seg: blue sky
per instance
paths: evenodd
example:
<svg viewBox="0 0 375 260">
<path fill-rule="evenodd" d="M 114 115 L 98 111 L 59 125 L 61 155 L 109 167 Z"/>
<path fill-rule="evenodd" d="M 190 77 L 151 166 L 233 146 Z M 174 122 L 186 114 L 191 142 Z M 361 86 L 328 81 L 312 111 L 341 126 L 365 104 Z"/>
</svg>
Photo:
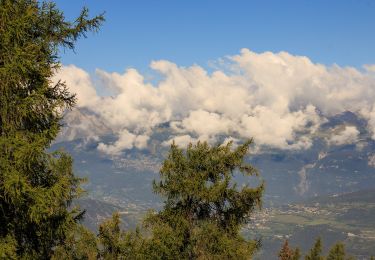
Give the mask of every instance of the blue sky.
<svg viewBox="0 0 375 260">
<path fill-rule="evenodd" d="M 272 1 L 230 1 L 206 0 L 174 1 L 170 0 L 158 1 L 145 0 L 129 1 L 118 0 L 108 1 L 101 0 L 71 1 L 57 0 L 57 5 L 65 14 L 67 18 L 71 19 L 78 15 L 81 7 L 88 6 L 92 15 L 105 11 L 106 21 L 100 32 L 78 42 L 75 54 L 69 51 L 62 54 L 63 64 L 74 64 L 92 73 L 97 68 L 112 71 L 122 72 L 126 68 L 132 67 L 145 72 L 152 60 L 166 59 L 184 67 L 197 63 L 205 68 L 210 61 L 229 55 L 236 55 L 242 47 L 257 52 L 270 51 L 274 52 L 285 51 L 295 55 L 303 55 L 308 57 L 314 62 L 330 65 L 335 63 L 344 66 L 360 67 L 364 64 L 375 64 L 375 1 L 367 0 L 358 0 Z"/>
</svg>

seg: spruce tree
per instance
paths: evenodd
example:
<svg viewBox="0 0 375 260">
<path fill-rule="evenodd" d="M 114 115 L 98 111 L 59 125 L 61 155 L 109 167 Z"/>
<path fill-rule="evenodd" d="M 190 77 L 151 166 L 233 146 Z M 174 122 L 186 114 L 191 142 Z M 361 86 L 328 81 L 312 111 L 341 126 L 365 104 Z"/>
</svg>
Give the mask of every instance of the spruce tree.
<svg viewBox="0 0 375 260">
<path fill-rule="evenodd" d="M 331 248 L 326 259 L 329 260 L 344 260 L 346 259 L 346 255 L 345 251 L 344 244 L 340 243 L 337 243 Z"/>
<path fill-rule="evenodd" d="M 257 170 L 244 161 L 252 141 L 250 140 L 236 148 L 232 149 L 232 144 L 211 146 L 204 142 L 199 142 L 195 145 L 189 145 L 186 152 L 173 143 L 168 156 L 164 162 L 160 171 L 160 181 L 154 183 L 155 192 L 165 197 L 164 208 L 156 214 L 149 216 L 145 223 L 152 231 L 152 237 L 146 247 L 147 255 L 153 255 L 158 259 L 250 259 L 255 250 L 257 243 L 243 238 L 239 233 L 242 226 L 249 221 L 249 217 L 256 207 L 260 207 L 264 186 L 262 182 L 258 185 L 238 187 L 233 180 L 234 174 L 241 173 L 246 176 L 257 175 Z"/>
<path fill-rule="evenodd" d="M 119 213 L 114 213 L 111 220 L 109 219 L 100 224 L 98 237 L 99 251 L 100 259 L 109 259 L 107 260 L 116 259 L 155 259 L 146 254 L 144 250 L 143 251 L 145 240 L 139 232 L 138 228 L 134 231 L 122 231 L 120 227 L 120 217 Z"/>
<path fill-rule="evenodd" d="M 285 241 L 279 253 L 279 255 L 278 255 L 280 260 L 291 260 L 293 255 L 294 255 L 293 248 L 292 250 L 289 246 L 288 240 L 285 240 Z"/>
<path fill-rule="evenodd" d="M 313 247 L 312 249 L 311 247 L 309 254 L 308 253 L 305 257 L 305 260 L 322 260 L 325 258 L 322 255 L 322 243 L 321 238 L 317 238 L 317 239 Z"/>
<path fill-rule="evenodd" d="M 70 202 L 80 194 L 80 179 L 75 176 L 72 170 L 72 158 L 64 152 L 47 152 L 52 142 L 58 133 L 61 126 L 60 121 L 64 109 L 71 108 L 75 102 L 75 96 L 70 93 L 62 81 L 52 85 L 51 78 L 60 66 L 59 51 L 63 48 L 73 49 L 77 39 L 89 31 L 96 31 L 103 20 L 103 16 L 97 16 L 92 19 L 88 19 L 88 10 L 84 8 L 78 18 L 73 22 L 66 21 L 62 13 L 54 3 L 31 0 L 0 0 L 0 208 L 0 257 L 10 258 L 43 259 L 50 258 L 55 247 L 64 242 L 67 233 L 82 214 L 74 210 L 69 210 Z"/>
<path fill-rule="evenodd" d="M 299 247 L 297 247 L 294 251 L 294 256 L 293 254 L 292 260 L 299 260 L 301 257 L 301 253 Z"/>
<path fill-rule="evenodd" d="M 99 228 L 99 232 L 98 237 L 101 244 L 102 250 L 101 254 L 104 259 L 119 259 L 122 254 L 123 249 L 122 242 L 123 238 L 122 237 L 122 232 L 120 228 L 120 222 L 119 213 L 114 213 L 112 218 L 102 223 Z"/>
<path fill-rule="evenodd" d="M 280 260 L 299 260 L 300 258 L 301 257 L 299 248 L 296 248 L 294 251 L 289 245 L 289 244 L 288 240 L 285 240 L 285 241 L 280 251 L 279 250 L 279 255 L 278 255 Z"/>
<path fill-rule="evenodd" d="M 94 233 L 93 233 L 87 229 L 82 225 L 76 224 L 70 232 L 68 232 L 65 239 L 64 238 L 64 243 L 56 247 L 52 256 L 52 260 L 62 260 L 60 259 L 72 260 L 79 259 L 94 260 L 98 259 L 99 253 L 98 243 L 97 238 Z"/>
</svg>

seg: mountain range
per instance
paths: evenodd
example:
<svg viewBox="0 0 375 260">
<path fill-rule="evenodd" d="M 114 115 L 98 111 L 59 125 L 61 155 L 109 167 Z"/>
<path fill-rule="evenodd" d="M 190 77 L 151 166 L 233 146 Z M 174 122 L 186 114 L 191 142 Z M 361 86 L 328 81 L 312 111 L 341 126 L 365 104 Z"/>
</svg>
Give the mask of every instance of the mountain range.
<svg viewBox="0 0 375 260">
<path fill-rule="evenodd" d="M 316 131 L 311 147 L 298 150 L 285 150 L 266 147 L 254 147 L 246 160 L 257 168 L 260 174 L 259 178 L 246 178 L 235 172 L 236 183 L 256 185 L 264 179 L 266 187 L 263 203 L 263 210 L 257 212 L 243 232 L 248 237 L 262 239 L 263 246 L 258 258 L 275 256 L 286 238 L 306 251 L 312 244 L 315 237 L 320 236 L 327 242 L 326 247 L 339 239 L 349 245 L 349 252 L 361 259 L 365 259 L 371 251 L 371 246 L 375 241 L 375 228 L 372 219 L 375 196 L 375 143 L 368 130 L 366 121 L 349 111 L 331 117 Z M 117 140 L 116 129 L 110 129 L 91 112 L 83 109 L 76 109 L 66 115 L 63 130 L 51 149 L 62 149 L 73 155 L 75 172 L 80 176 L 87 178 L 88 182 L 84 186 L 88 194 L 76 203 L 87 210 L 84 224 L 95 232 L 99 223 L 110 216 L 113 211 L 120 212 L 124 228 L 134 228 L 149 209 L 161 209 L 163 199 L 152 193 L 152 182 L 156 179 L 163 160 L 168 155 L 168 146 L 162 141 L 173 136 L 173 130 L 169 122 L 160 125 L 153 131 L 147 146 L 142 149 L 135 148 L 127 149 L 116 155 L 108 155 L 97 148 L 102 143 L 112 143 Z M 329 137 L 334 133 L 351 127 L 359 131 L 354 139 L 336 141 Z M 219 140 L 224 141 L 227 136 L 222 136 Z"/>
<path fill-rule="evenodd" d="M 288 150 L 274 149 L 267 147 L 256 149 L 246 159 L 260 171 L 260 179 L 266 182 L 266 190 L 264 200 L 264 205 L 281 205 L 323 195 L 337 194 L 356 191 L 375 187 L 375 142 L 367 130 L 366 122 L 353 113 L 346 112 L 332 117 L 320 127 L 313 139 L 313 145 L 307 149 L 295 150 Z M 80 176 L 88 178 L 88 182 L 85 187 L 89 192 L 91 197 L 115 203 L 122 206 L 146 209 L 150 207 L 158 208 L 162 200 L 152 193 L 152 181 L 158 178 L 158 171 L 164 158 L 168 152 L 168 147 L 162 142 L 173 134 L 168 122 L 160 125 L 152 134 L 147 146 L 143 149 L 134 148 L 125 150 L 115 156 L 101 152 L 98 148 L 99 144 L 115 142 L 116 137 L 113 131 L 97 120 L 95 116 L 87 111 L 78 109 L 65 116 L 66 121 L 62 133 L 52 147 L 52 150 L 63 149 L 72 154 L 76 173 Z M 348 143 L 333 144 L 327 139 L 330 133 L 353 125 L 359 132 L 355 141 Z M 241 184 L 249 181 L 255 184 L 260 180 L 255 178 L 246 179 L 236 173 L 235 180 Z M 222 141 L 227 137 L 221 136 Z"/>
</svg>

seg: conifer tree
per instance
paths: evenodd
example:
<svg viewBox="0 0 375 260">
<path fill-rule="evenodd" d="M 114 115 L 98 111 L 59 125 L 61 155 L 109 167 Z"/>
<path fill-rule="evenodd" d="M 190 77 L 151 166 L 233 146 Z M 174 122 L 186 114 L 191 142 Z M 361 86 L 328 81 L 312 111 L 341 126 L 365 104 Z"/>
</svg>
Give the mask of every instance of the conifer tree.
<svg viewBox="0 0 375 260">
<path fill-rule="evenodd" d="M 312 249 L 311 247 L 309 254 L 305 256 L 305 260 L 322 260 L 325 258 L 322 255 L 322 243 L 321 238 L 318 238 L 315 243 L 313 247 Z"/>
<path fill-rule="evenodd" d="M 292 260 L 299 260 L 301 257 L 301 253 L 299 247 L 297 247 L 294 252 L 294 254 L 292 258 Z"/>
<path fill-rule="evenodd" d="M 165 197 L 164 207 L 159 213 L 149 216 L 145 224 L 152 229 L 152 237 L 145 248 L 149 255 L 155 254 L 156 259 L 250 259 L 258 244 L 254 241 L 247 241 L 239 233 L 242 225 L 248 222 L 250 215 L 256 207 L 260 207 L 264 187 L 263 183 L 252 187 L 248 185 L 238 187 L 233 180 L 234 174 L 241 173 L 246 176 L 256 175 L 257 171 L 251 165 L 243 162 L 252 141 L 250 140 L 232 150 L 232 143 L 210 147 L 206 142 L 199 142 L 195 145 L 189 145 L 186 152 L 173 143 L 168 156 L 164 162 L 160 171 L 161 180 L 153 183 L 155 192 Z"/>
<path fill-rule="evenodd" d="M 72 170 L 72 157 L 62 152 L 47 153 L 47 150 L 58 133 L 63 110 L 72 107 L 75 102 L 75 96 L 70 93 L 62 81 L 52 85 L 51 78 L 60 66 L 59 51 L 62 48 L 72 49 L 77 39 L 89 31 L 96 31 L 103 20 L 103 15 L 88 19 L 88 10 L 84 8 L 78 18 L 73 22 L 66 21 L 62 13 L 54 3 L 31 0 L 0 0 L 0 208 L 0 257 L 10 258 L 43 259 L 50 258 L 55 247 L 64 242 L 67 233 L 82 215 L 79 211 L 69 210 L 70 202 L 80 194 L 79 184 L 81 180 L 75 176 Z"/>
<path fill-rule="evenodd" d="M 346 256 L 345 250 L 344 248 L 344 244 L 340 243 L 337 243 L 331 248 L 326 259 L 329 260 L 345 260 Z"/>
<path fill-rule="evenodd" d="M 299 260 L 301 255 L 300 256 L 300 252 L 299 248 L 296 248 L 294 251 L 289 245 L 288 239 L 287 241 L 286 239 L 278 255 L 280 260 Z"/>
<path fill-rule="evenodd" d="M 102 223 L 99 228 L 99 233 L 98 237 L 101 243 L 102 250 L 101 254 L 104 259 L 116 259 L 120 258 L 123 248 L 121 245 L 122 239 L 122 232 L 120 228 L 120 221 L 119 214 L 115 213 L 112 218 Z"/>
<path fill-rule="evenodd" d="M 90 260 L 94 260 L 98 259 L 99 253 L 98 243 L 97 238 L 94 233 L 88 230 L 82 225 L 74 225 L 73 229 L 69 232 L 67 234 L 63 244 L 60 245 L 55 248 L 53 253 L 52 260 L 59 260 L 63 259 L 66 260 L 85 259 Z"/>
<path fill-rule="evenodd" d="M 279 259 L 282 260 L 288 260 L 292 259 L 293 254 L 294 256 L 293 248 L 292 250 L 289 246 L 288 240 L 285 240 L 285 241 L 279 253 Z"/>
<path fill-rule="evenodd" d="M 156 259 L 150 257 L 150 255 L 145 254 L 144 247 L 145 239 L 141 235 L 138 229 L 134 231 L 122 231 L 120 227 L 120 217 L 119 213 L 114 213 L 111 219 L 105 221 L 100 225 L 99 230 L 98 238 L 99 250 L 99 255 L 101 259 L 109 259 L 107 260 L 116 259 Z"/>
</svg>

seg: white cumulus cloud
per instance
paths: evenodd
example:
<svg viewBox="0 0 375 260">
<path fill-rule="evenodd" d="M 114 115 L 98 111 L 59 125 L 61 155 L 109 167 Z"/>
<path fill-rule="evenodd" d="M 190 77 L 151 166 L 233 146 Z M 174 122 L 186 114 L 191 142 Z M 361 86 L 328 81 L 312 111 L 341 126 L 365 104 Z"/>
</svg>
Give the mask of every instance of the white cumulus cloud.
<svg viewBox="0 0 375 260">
<path fill-rule="evenodd" d="M 111 144 L 109 144 L 99 143 L 98 147 L 98 151 L 99 150 L 105 153 L 113 155 L 117 155 L 121 153 L 122 151 L 127 149 L 131 149 L 134 147 L 141 149 L 145 148 L 147 146 L 147 142 L 149 139 L 149 137 L 145 135 L 136 135 L 131 133 L 126 130 L 124 130 L 118 135 L 118 140 Z"/>
<path fill-rule="evenodd" d="M 63 66 L 58 73 L 51 79 L 55 84 L 59 79 L 66 83 L 71 93 L 75 93 L 77 98 L 77 105 L 80 107 L 89 107 L 94 105 L 98 102 L 99 98 L 97 94 L 94 86 L 88 73 L 82 69 L 77 67 L 75 65 L 71 65 L 67 66 Z"/>
<path fill-rule="evenodd" d="M 97 149 L 110 154 L 114 154 L 136 147 L 144 147 L 155 129 L 160 123 L 171 122 L 174 135 L 163 141 L 169 143 L 173 140 L 181 144 L 196 140 L 206 140 L 213 143 L 217 141 L 219 136 L 231 136 L 238 139 L 253 137 L 257 145 L 285 149 L 305 149 L 311 146 L 313 136 L 327 117 L 346 111 L 352 111 L 367 120 L 369 129 L 375 140 L 375 82 L 374 65 L 368 65 L 362 70 L 349 67 L 329 66 L 313 63 L 308 57 L 292 55 L 286 52 L 275 53 L 269 52 L 257 53 L 244 48 L 239 54 L 223 59 L 211 74 L 201 66 L 181 67 L 174 63 L 163 60 L 151 62 L 150 68 L 161 74 L 161 79 L 155 83 L 148 82 L 142 74 L 135 69 L 129 69 L 122 73 L 102 71 L 98 69 L 96 73 L 100 80 L 94 82 L 85 71 L 72 65 L 63 68 L 55 78 L 60 78 L 66 81 L 72 92 L 77 93 L 78 106 L 92 112 L 102 124 L 118 135 L 117 142 L 107 144 L 102 142 Z M 343 138 L 355 139 L 358 135 L 355 129 L 348 127 L 329 142 L 339 144 Z M 113 96 L 99 96 L 97 90 L 104 87 Z"/>
</svg>

